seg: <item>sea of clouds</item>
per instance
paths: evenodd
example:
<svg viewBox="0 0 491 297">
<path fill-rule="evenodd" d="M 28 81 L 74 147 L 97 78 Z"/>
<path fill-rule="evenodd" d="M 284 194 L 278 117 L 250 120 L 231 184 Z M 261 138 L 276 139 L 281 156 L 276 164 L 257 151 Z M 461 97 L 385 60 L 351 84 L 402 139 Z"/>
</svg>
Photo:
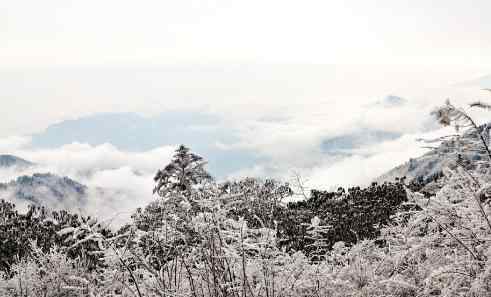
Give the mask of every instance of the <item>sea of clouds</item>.
<svg viewBox="0 0 491 297">
<path fill-rule="evenodd" d="M 15 179 L 19 176 L 50 172 L 62 176 L 67 176 L 89 187 L 88 203 L 81 206 L 72 204 L 74 200 L 68 199 L 53 207 L 73 210 L 86 214 L 105 218 L 117 226 L 127 221 L 136 208 L 143 207 L 153 200 L 158 198 L 152 193 L 154 185 L 153 178 L 158 169 L 163 167 L 171 161 L 176 146 L 169 145 L 142 152 L 123 151 L 111 144 L 92 145 L 80 143 L 73 143 L 50 149 L 31 148 L 28 137 L 3 138 L 0 144 L 2 152 L 10 153 L 36 164 L 30 168 L 9 168 L 0 170 L 0 182 L 7 182 Z M 297 185 L 299 175 L 306 190 L 315 189 L 333 190 L 339 186 L 367 185 L 375 178 L 412 157 L 422 155 L 426 150 L 417 139 L 422 138 L 434 138 L 452 131 L 445 129 L 439 129 L 428 132 L 419 132 L 407 133 L 396 139 L 369 144 L 363 147 L 350 150 L 348 155 L 335 156 L 324 153 L 317 147 L 324 134 L 312 127 L 282 123 L 273 123 L 272 127 L 264 126 L 265 130 L 255 130 L 265 136 L 257 135 L 248 141 L 244 140 L 229 147 L 219 147 L 224 150 L 237 149 L 253 149 L 267 157 L 264 162 L 257 163 L 221 178 L 218 180 L 235 179 L 250 176 L 266 178 L 271 177 Z M 25 205 L 25 201 L 13 201 L 20 205 Z M 273 137 L 267 137 L 268 133 L 273 133 Z M 247 131 L 242 137 L 248 137 Z"/>
<path fill-rule="evenodd" d="M 88 205 L 84 211 L 106 217 L 128 217 L 137 208 L 157 198 L 152 194 L 154 174 L 170 161 L 179 140 L 144 151 L 129 151 L 111 144 L 110 136 L 104 144 L 90 144 L 80 140 L 49 148 L 34 147 L 28 135 L 37 133 L 54 123 L 102 112 L 121 112 L 134 111 L 147 117 L 172 109 L 184 112 L 198 109 L 220 117 L 223 130 L 232 136 L 221 139 L 200 139 L 213 147 L 215 155 L 223 155 L 227 152 L 252 152 L 257 158 L 243 161 L 240 169 L 218 176 L 219 180 L 248 176 L 269 177 L 292 182 L 300 175 L 308 188 L 333 189 L 339 186 L 367 185 L 375 178 L 412 157 L 417 157 L 426 151 L 417 139 L 434 137 L 452 131 L 440 129 L 429 113 L 449 96 L 456 105 L 462 106 L 473 101 L 489 99 L 489 94 L 481 92 L 479 85 L 473 84 L 455 88 L 450 85 L 458 81 L 455 76 L 429 69 L 419 69 L 410 75 L 407 70 L 373 71 L 356 67 L 341 70 L 330 66 L 312 66 L 264 67 L 238 65 L 231 67 L 201 67 L 186 69 L 71 69 L 1 72 L 0 78 L 9 88 L 6 96 L 0 96 L 5 108 L 4 124 L 0 129 L 0 153 L 15 155 L 35 163 L 34 167 L 23 170 L 0 170 L 0 182 L 7 182 L 21 175 L 48 172 L 69 177 L 88 186 L 91 192 Z M 349 149 L 340 154 L 325 153 L 321 145 L 326 140 L 353 134 L 364 136 L 360 131 L 382 131 L 399 134 L 399 138 L 362 142 L 363 146 Z M 490 118 L 485 113 L 473 112 L 480 122 Z M 190 123 L 192 129 L 199 129 L 200 123 Z M 107 189 L 103 196 L 98 188 Z M 391 93 L 398 96 L 386 96 Z"/>
<path fill-rule="evenodd" d="M 155 198 L 152 192 L 153 188 L 153 178 L 158 169 L 170 162 L 175 147 L 163 147 L 144 152 L 124 152 L 109 144 L 93 146 L 87 144 L 73 143 L 54 149 L 37 149 L 27 148 L 23 145 L 28 145 L 28 140 L 21 141 L 17 138 L 12 138 L 10 150 L 6 150 L 7 146 L 7 139 L 2 140 L 3 150 L 35 163 L 33 167 L 23 168 L 12 167 L 0 170 L 0 182 L 8 182 L 22 175 L 31 175 L 35 173 L 53 173 L 60 176 L 66 176 L 88 187 L 87 203 L 82 206 L 71 204 L 74 199 L 67 199 L 52 207 L 59 209 L 70 209 L 90 215 L 94 215 L 110 219 L 120 223 L 128 219 L 137 207 L 143 207 Z M 25 201 L 14 200 L 18 205 L 25 205 Z M 13 200 L 13 196 L 5 197 Z"/>
</svg>

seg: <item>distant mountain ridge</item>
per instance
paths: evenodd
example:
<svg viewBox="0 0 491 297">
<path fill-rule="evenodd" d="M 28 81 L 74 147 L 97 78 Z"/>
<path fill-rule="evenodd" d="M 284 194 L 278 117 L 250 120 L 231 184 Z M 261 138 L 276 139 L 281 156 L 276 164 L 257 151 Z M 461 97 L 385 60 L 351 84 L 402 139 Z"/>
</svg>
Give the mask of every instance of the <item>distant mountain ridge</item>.
<svg viewBox="0 0 491 297">
<path fill-rule="evenodd" d="M 17 179 L 7 183 L 0 183 L 0 198 L 5 197 L 10 197 L 10 200 L 15 200 L 28 203 L 56 208 L 61 205 L 70 206 L 74 207 L 83 205 L 86 201 L 88 193 L 88 187 L 73 180 L 67 177 L 62 177 L 49 173 L 36 173 L 31 176 L 24 175 L 17 178 Z"/>
<path fill-rule="evenodd" d="M 146 117 L 133 113 L 101 113 L 65 121 L 49 126 L 46 130 L 32 136 L 31 144 L 33 148 L 55 148 L 75 142 L 86 143 L 94 146 L 109 143 L 122 150 L 142 152 L 163 146 L 185 144 L 198 154 L 206 158 L 208 162 L 208 167 L 215 177 L 221 178 L 254 166 L 259 163 L 269 161 L 268 157 L 260 154 L 252 149 L 223 149 L 219 144 L 232 144 L 241 142 L 240 133 L 227 125 L 219 116 L 205 112 L 168 111 L 152 117 Z M 350 155 L 350 150 L 384 141 L 397 139 L 402 134 L 394 132 L 362 128 L 347 134 L 334 137 L 326 136 L 320 144 L 320 151 L 327 154 L 342 155 Z M 397 96 L 391 95 L 376 103 L 384 108 L 393 108 L 402 106 L 406 104 L 406 99 Z M 280 117 L 272 117 L 266 121 L 285 121 Z"/>
<path fill-rule="evenodd" d="M 407 104 L 407 100 L 404 98 L 394 95 L 389 95 L 384 98 L 376 103 L 376 105 L 381 105 L 387 107 L 400 107 L 406 104 Z"/>
<path fill-rule="evenodd" d="M 209 170 L 217 176 L 223 176 L 254 165 L 261 158 L 251 151 L 238 149 L 234 150 L 223 150 L 218 147 L 216 143 L 234 143 L 240 140 L 227 125 L 223 124 L 221 117 L 205 112 L 196 112 L 168 111 L 153 117 L 146 117 L 133 113 L 102 113 L 61 122 L 50 126 L 43 132 L 32 135 L 31 145 L 35 148 L 55 148 L 75 142 L 86 143 L 94 146 L 109 143 L 124 151 L 144 152 L 163 146 L 185 144 L 201 155 L 207 157 Z"/>
<path fill-rule="evenodd" d="M 26 160 L 12 155 L 4 154 L 5 155 L 0 155 L 0 168 L 6 168 L 15 167 L 26 168 L 31 166 L 35 164 L 31 162 Z"/>
<path fill-rule="evenodd" d="M 457 159 L 462 164 L 464 164 L 469 172 L 476 170 L 481 170 L 482 168 L 476 167 L 476 161 L 485 160 L 489 157 L 483 149 L 479 151 L 471 150 L 458 150 L 458 146 L 477 147 L 482 147 L 481 141 L 477 136 L 475 131 L 470 130 L 462 134 L 459 138 L 453 137 L 443 141 L 435 148 L 419 157 L 409 159 L 409 161 L 392 169 L 375 179 L 376 182 L 393 181 L 397 178 L 406 177 L 406 182 L 416 182 L 427 188 L 432 188 L 430 192 L 435 192 L 443 184 L 440 179 L 445 177 L 443 173 L 446 168 L 455 168 Z M 489 135 L 491 128 L 491 124 L 481 125 L 479 129 L 486 135 L 489 142 Z"/>
<path fill-rule="evenodd" d="M 88 186 L 69 177 L 50 173 L 35 173 L 33 174 L 21 175 L 8 182 L 0 182 L 0 200 L 6 200 L 18 205 L 24 206 L 29 205 L 43 206 L 53 210 L 68 210 L 72 212 L 78 212 L 90 214 L 96 214 L 99 212 L 108 212 L 120 217 L 121 213 L 117 213 L 119 203 L 128 197 L 138 197 L 138 192 L 131 192 L 126 189 L 94 186 Z M 23 172 L 31 172 L 37 168 L 33 167 Z M 16 174 L 22 173 L 25 168 L 21 168 Z M 21 159 L 11 155 L 13 160 Z M 97 206 L 93 206 L 95 201 Z M 34 164 L 28 161 L 28 164 Z"/>
<path fill-rule="evenodd" d="M 99 145 L 109 142 L 122 150 L 137 151 L 144 151 L 153 149 L 160 146 L 183 143 L 196 142 L 196 138 L 213 137 L 225 142 L 228 135 L 222 135 L 217 127 L 220 119 L 213 115 L 199 112 L 191 113 L 175 111 L 166 112 L 154 117 L 145 117 L 135 113 L 101 113 L 70 120 L 66 120 L 50 126 L 44 131 L 32 136 L 32 146 L 37 147 L 44 147 L 53 148 L 74 142 L 81 142 L 93 145 Z"/>
<path fill-rule="evenodd" d="M 362 130 L 339 136 L 326 139 L 321 143 L 321 147 L 322 151 L 327 153 L 334 154 L 345 154 L 349 155 L 351 150 L 360 148 L 364 146 L 379 143 L 385 141 L 394 140 L 402 136 L 401 133 L 379 130 L 362 129 Z"/>
</svg>

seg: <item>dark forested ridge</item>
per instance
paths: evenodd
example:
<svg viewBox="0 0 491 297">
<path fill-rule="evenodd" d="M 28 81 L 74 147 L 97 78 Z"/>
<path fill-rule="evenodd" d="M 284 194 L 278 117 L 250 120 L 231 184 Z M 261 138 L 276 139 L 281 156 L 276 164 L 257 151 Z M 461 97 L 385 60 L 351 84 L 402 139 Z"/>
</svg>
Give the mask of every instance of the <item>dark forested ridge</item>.
<svg viewBox="0 0 491 297">
<path fill-rule="evenodd" d="M 375 183 L 366 188 L 355 187 L 347 189 L 339 188 L 337 192 L 333 192 L 313 190 L 308 200 L 288 203 L 284 213 L 278 219 L 281 245 L 285 246 L 289 250 L 302 250 L 308 254 L 310 245 L 313 240 L 307 235 L 307 227 L 314 217 L 319 218 L 319 224 L 331 227 L 321 234 L 326 248 L 330 248 L 337 242 L 342 241 L 350 245 L 365 239 L 373 239 L 380 235 L 381 228 L 390 224 L 392 216 L 396 213 L 402 203 L 408 200 L 403 182 L 397 183 L 385 183 L 380 185 Z"/>
</svg>

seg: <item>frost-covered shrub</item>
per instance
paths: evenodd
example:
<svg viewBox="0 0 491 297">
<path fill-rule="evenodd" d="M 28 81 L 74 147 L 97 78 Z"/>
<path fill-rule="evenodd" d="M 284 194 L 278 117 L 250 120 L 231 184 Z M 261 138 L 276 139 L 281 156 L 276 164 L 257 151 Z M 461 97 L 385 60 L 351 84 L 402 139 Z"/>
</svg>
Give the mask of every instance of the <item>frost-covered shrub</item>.
<svg viewBox="0 0 491 297">
<path fill-rule="evenodd" d="M 0 200 L 0 243 L 0 271 L 10 273 L 10 266 L 18 260 L 30 255 L 31 251 L 31 241 L 34 241 L 37 246 L 47 253 L 53 246 L 66 247 L 72 244 L 67 241 L 65 235 L 57 233 L 61 230 L 68 227 L 77 228 L 91 219 L 86 218 L 64 211 L 50 211 L 43 207 L 29 206 L 27 213 L 20 213 L 15 209 L 15 205 L 4 200 Z M 81 256 L 86 251 L 90 251 L 90 247 L 85 244 L 68 250 L 67 251 L 68 256 L 75 258 Z M 111 232 L 106 228 L 103 233 L 108 236 Z"/>
<path fill-rule="evenodd" d="M 354 187 L 345 192 L 343 188 L 335 192 L 319 191 L 313 190 L 311 197 L 303 201 L 289 203 L 288 208 L 283 215 L 276 218 L 279 224 L 280 245 L 288 250 L 300 250 L 308 254 L 315 252 L 313 241 L 308 234 L 307 226 L 314 217 L 318 217 L 322 225 L 330 227 L 323 232 L 323 240 L 326 246 L 330 248 L 338 241 L 342 241 L 348 244 L 353 244 L 360 240 L 376 238 L 380 233 L 380 228 L 391 223 L 391 217 L 398 211 L 401 204 L 408 199 L 402 182 L 394 183 L 374 184 L 364 189 Z"/>
<path fill-rule="evenodd" d="M 4 204 L 0 211 L 0 235 L 8 244 L 29 243 L 21 258 L 14 261 L 16 253 L 9 254 L 9 273 L 1 275 L 0 296 L 114 296 L 271 297 L 323 296 L 382 297 L 456 296 L 491 297 L 491 269 L 490 180 L 483 158 L 475 158 L 483 166 L 462 162 L 455 149 L 445 148 L 452 158 L 438 174 L 422 183 L 438 183 L 433 192 L 416 193 L 427 186 L 413 184 L 406 188 L 404 178 L 394 183 L 376 184 L 364 189 L 358 187 L 332 192 L 313 191 L 312 196 L 304 201 L 284 205 L 281 200 L 292 193 L 288 185 L 270 180 L 247 179 L 221 184 L 212 182 L 204 169 L 204 161 L 181 146 L 172 163 L 156 175 L 156 191 L 161 196 L 145 208 L 136 212 L 132 222 L 114 233 L 108 232 L 94 219 L 79 218 L 69 221 L 54 217 L 52 221 L 33 219 L 39 216 L 19 216 L 12 205 Z M 30 244 L 32 237 L 40 242 L 38 225 L 32 222 L 52 224 L 51 234 L 55 240 L 46 242 L 48 249 Z M 440 114 L 446 124 L 459 114 L 447 109 Z M 20 226 L 19 222 L 26 222 L 27 231 L 9 226 Z M 465 145 L 480 145 L 479 140 Z"/>
<path fill-rule="evenodd" d="M 1 296 L 54 296 L 88 296 L 93 291 L 91 283 L 93 280 L 92 276 L 86 272 L 86 267 L 79 261 L 68 258 L 65 253 L 54 247 L 50 251 L 45 253 L 33 243 L 31 247 L 32 252 L 31 256 L 25 258 L 12 266 L 13 277 L 8 280 L 0 281 L 0 290 Z"/>
</svg>

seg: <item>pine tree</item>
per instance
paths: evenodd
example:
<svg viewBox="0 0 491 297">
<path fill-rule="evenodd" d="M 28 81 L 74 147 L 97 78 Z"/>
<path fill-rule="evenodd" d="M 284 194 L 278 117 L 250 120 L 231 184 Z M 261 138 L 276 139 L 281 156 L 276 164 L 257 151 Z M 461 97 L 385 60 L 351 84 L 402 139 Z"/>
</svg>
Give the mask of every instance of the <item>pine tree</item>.
<svg viewBox="0 0 491 297">
<path fill-rule="evenodd" d="M 154 178 L 156 185 L 153 192 L 162 197 L 166 197 L 170 194 L 175 193 L 179 193 L 189 197 L 194 187 L 213 180 L 212 176 L 205 170 L 206 161 L 200 156 L 190 152 L 190 149 L 183 145 L 180 145 L 178 149 L 176 150 L 172 160 L 164 169 L 158 171 Z"/>
</svg>

